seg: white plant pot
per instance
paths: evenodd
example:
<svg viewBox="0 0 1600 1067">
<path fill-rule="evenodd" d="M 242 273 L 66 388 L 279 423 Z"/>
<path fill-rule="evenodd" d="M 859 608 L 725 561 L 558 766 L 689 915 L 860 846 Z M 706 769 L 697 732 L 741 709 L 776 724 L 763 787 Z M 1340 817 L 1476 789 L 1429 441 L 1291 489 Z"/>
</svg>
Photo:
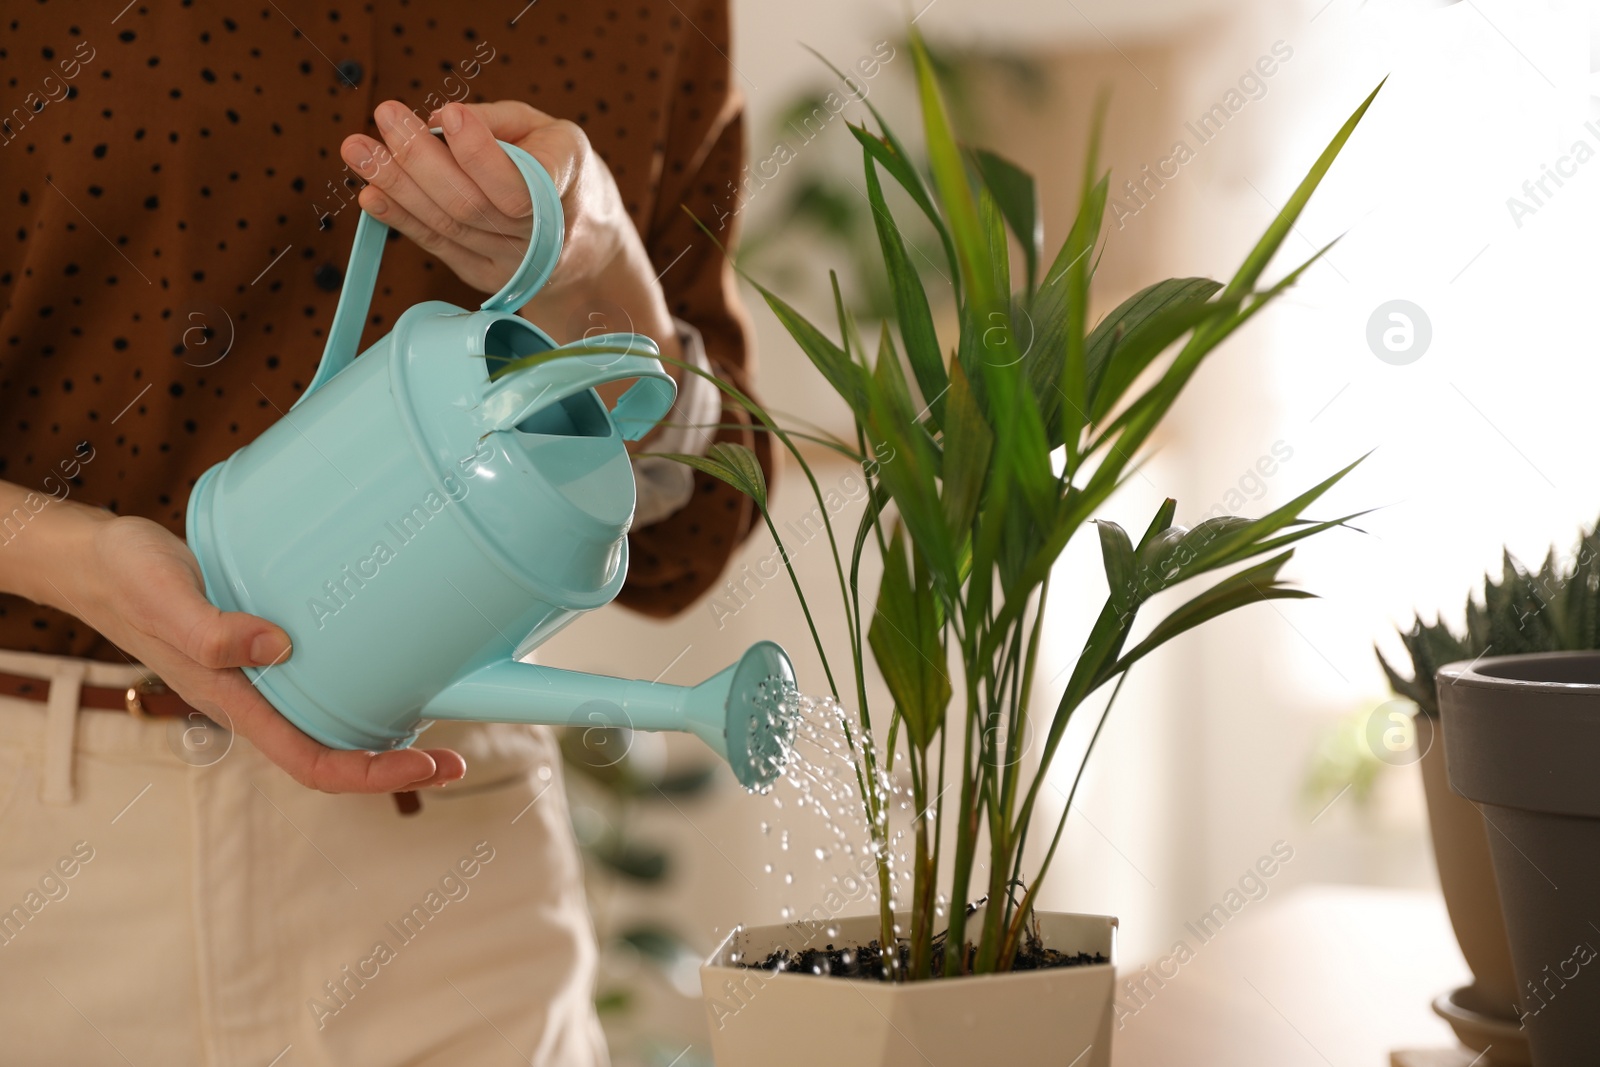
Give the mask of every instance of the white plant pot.
<svg viewBox="0 0 1600 1067">
<path fill-rule="evenodd" d="M 1113 1016 L 1116 918 L 1062 913 L 1037 914 L 1044 945 L 1064 952 L 1101 954 L 1108 962 L 1004 974 L 904 983 L 762 971 L 735 965 L 735 960 L 760 961 L 773 951 L 865 944 L 879 936 L 876 915 L 735 929 L 701 968 L 701 980 L 717 1067 L 813 1067 L 820 1063 L 848 1067 L 970 1067 L 983 1064 L 1055 1063 L 1068 1067 L 1109 1067 Z"/>
</svg>

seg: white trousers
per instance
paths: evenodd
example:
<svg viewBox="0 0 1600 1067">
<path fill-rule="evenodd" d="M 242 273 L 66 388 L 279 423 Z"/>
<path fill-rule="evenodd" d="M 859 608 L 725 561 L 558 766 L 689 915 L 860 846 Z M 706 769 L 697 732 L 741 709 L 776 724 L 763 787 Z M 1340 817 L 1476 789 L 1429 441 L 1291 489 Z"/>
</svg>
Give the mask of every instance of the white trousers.
<svg viewBox="0 0 1600 1067">
<path fill-rule="evenodd" d="M 464 782 L 426 792 L 421 813 L 402 818 L 390 796 L 327 795 L 298 786 L 244 741 L 200 720 L 147 719 L 77 708 L 78 684 L 129 684 L 133 669 L 0 651 L 0 671 L 51 677 L 50 705 L 0 697 L 0 1062 L 34 1067 L 112 1065 L 143 1067 L 310 1067 L 512 1063 L 589 1067 L 608 1060 L 592 1003 L 596 952 L 554 739 L 544 727 L 438 725 L 427 742 L 462 750 L 470 768 Z"/>
</svg>

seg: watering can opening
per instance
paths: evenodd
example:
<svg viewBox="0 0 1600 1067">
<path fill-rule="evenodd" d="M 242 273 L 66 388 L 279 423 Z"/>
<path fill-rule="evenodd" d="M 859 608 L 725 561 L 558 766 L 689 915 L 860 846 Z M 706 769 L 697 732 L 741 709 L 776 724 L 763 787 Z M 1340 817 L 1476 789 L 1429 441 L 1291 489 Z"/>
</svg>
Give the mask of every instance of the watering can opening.
<svg viewBox="0 0 1600 1067">
<path fill-rule="evenodd" d="M 670 410 L 677 394 L 677 384 L 659 363 L 660 351 L 652 338 L 632 333 L 591 333 L 559 346 L 546 333 L 521 318 L 502 313 L 483 330 L 481 348 L 488 381 L 482 410 L 487 417 L 485 429 L 600 437 L 608 436 L 613 425 L 627 441 L 640 441 Z M 622 389 L 612 404 L 599 406 L 601 413 L 609 408 L 610 420 L 595 419 L 597 389 Z M 585 398 L 544 420 L 525 421 L 542 409 L 556 406 L 573 396 Z M 550 357 L 528 362 L 527 357 Z"/>
<path fill-rule="evenodd" d="M 569 397 L 536 411 L 516 424 L 515 430 L 521 433 L 546 436 L 603 438 L 611 435 L 613 428 L 599 399 L 591 392 Z"/>
<path fill-rule="evenodd" d="M 484 357 L 488 378 L 495 379 L 512 361 L 546 351 L 553 347 L 551 341 L 538 329 L 525 321 L 515 318 L 508 317 L 498 319 L 489 325 L 484 337 Z"/>
<path fill-rule="evenodd" d="M 511 427 L 521 433 L 546 436 L 604 438 L 612 436 L 613 427 L 603 404 L 591 389 L 556 398 L 545 406 L 537 408 Z M 544 333 L 523 320 L 509 317 L 496 320 L 485 331 L 483 356 L 487 378 L 492 382 L 517 360 L 550 351 L 556 347 Z"/>
</svg>

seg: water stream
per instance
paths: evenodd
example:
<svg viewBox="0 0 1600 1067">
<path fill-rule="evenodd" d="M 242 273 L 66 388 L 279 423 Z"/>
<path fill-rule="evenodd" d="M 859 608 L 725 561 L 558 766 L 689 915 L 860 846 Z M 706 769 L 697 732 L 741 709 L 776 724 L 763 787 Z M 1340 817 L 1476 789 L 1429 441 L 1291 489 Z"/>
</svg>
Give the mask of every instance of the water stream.
<svg viewBox="0 0 1600 1067">
<path fill-rule="evenodd" d="M 785 738 L 781 777 L 763 793 L 773 809 L 759 824 L 768 852 L 760 870 L 770 881 L 779 920 L 820 925 L 819 946 L 839 938 L 838 918 L 878 914 L 880 896 L 876 847 L 861 792 L 866 772 L 862 746 L 873 741 L 863 737 L 853 715 L 833 698 L 802 694 L 789 685 L 767 711 L 771 720 L 761 726 Z M 889 862 L 891 911 L 902 906 L 898 895 L 911 889 L 911 826 L 913 815 L 909 783 L 898 783 L 880 769 L 870 786 L 888 832 L 886 838 Z M 941 896 L 937 914 L 945 911 Z"/>
</svg>

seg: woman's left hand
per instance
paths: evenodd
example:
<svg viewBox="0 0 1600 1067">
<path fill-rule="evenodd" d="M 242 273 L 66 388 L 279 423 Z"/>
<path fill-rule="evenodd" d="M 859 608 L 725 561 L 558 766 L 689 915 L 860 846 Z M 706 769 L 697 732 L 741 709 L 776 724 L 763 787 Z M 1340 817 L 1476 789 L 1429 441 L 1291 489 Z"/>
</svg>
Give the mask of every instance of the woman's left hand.
<svg viewBox="0 0 1600 1067">
<path fill-rule="evenodd" d="M 382 143 L 357 133 L 343 141 L 341 157 L 369 183 L 358 196 L 362 209 L 406 235 L 451 268 L 466 283 L 487 294 L 500 290 L 522 260 L 531 234 L 531 200 L 523 176 L 495 141 L 511 143 L 529 152 L 549 172 L 561 196 L 565 227 L 564 246 L 549 281 L 521 312 L 562 344 L 595 333 L 633 331 L 653 338 L 669 358 L 680 356 L 676 333 L 657 275 L 611 174 L 580 127 L 513 100 L 469 105 L 450 103 L 431 115 L 427 124 L 398 101 L 385 101 L 374 112 Z M 445 143 L 429 133 L 429 126 L 443 127 Z"/>
</svg>

